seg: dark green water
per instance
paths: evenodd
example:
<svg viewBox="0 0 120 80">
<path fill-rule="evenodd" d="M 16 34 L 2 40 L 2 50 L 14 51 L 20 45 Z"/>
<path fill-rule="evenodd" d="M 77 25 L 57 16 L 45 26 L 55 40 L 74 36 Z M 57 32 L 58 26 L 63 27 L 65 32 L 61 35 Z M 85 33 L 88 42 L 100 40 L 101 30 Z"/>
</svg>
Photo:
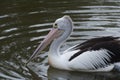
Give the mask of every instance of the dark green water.
<svg viewBox="0 0 120 80">
<path fill-rule="evenodd" d="M 67 41 L 64 45 L 63 43 L 62 50 L 63 50 L 74 45 L 78 43 L 80 43 L 91 38 L 102 36 L 120 36 L 120 0 L 4 0 L 0 2 L 0 80 L 53 80 L 119 80 L 120 78 L 120 73 L 112 73 L 114 72 L 106 73 L 89 73 L 75 72 L 63 71 L 55 69 L 49 67 L 47 59 L 47 53 L 48 49 L 47 48 L 44 52 L 40 54 L 39 58 L 32 62 L 35 65 L 31 67 L 30 66 L 31 70 L 30 70 L 24 65 L 26 61 L 27 61 L 34 51 L 37 46 L 49 31 L 52 26 L 52 23 L 58 18 L 63 16 L 64 15 L 70 15 L 72 18 L 74 22 L 75 28 L 74 26 L 74 31 L 71 36 Z"/>
</svg>

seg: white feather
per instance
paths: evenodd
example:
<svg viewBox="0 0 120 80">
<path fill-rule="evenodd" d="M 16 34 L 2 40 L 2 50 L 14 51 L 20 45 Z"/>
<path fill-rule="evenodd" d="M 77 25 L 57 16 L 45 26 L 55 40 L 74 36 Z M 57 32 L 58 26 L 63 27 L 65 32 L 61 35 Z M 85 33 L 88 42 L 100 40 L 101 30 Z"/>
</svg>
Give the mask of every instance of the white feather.
<svg viewBox="0 0 120 80">
<path fill-rule="evenodd" d="M 107 63 L 106 60 L 110 61 L 110 57 L 111 57 L 109 53 L 108 54 L 108 50 L 104 49 L 100 49 L 102 50 L 91 51 L 87 51 L 74 58 L 74 59 L 69 62 L 68 62 L 70 69 L 71 69 L 75 70 L 73 69 L 81 70 L 89 70 L 93 69 L 94 71 L 95 67 L 97 67 L 97 69 L 108 67 L 110 64 L 108 65 L 109 64 L 105 64 Z M 101 67 L 101 65 L 103 66 L 105 67 Z"/>
</svg>

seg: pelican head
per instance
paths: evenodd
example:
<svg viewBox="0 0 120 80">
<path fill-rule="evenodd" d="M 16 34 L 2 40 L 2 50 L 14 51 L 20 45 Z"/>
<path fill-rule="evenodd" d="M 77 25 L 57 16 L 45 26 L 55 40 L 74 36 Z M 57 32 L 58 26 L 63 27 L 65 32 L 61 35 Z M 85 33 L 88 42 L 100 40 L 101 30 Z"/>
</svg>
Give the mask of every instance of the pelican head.
<svg viewBox="0 0 120 80">
<path fill-rule="evenodd" d="M 28 63 L 36 57 L 37 57 L 40 52 L 45 48 L 53 41 L 57 39 L 58 41 L 60 39 L 64 41 L 70 34 L 72 32 L 73 22 L 72 24 L 72 19 L 67 15 L 66 15 L 62 17 L 57 19 L 53 24 L 53 27 L 46 37 L 40 44 L 29 59 L 27 63 Z"/>
</svg>

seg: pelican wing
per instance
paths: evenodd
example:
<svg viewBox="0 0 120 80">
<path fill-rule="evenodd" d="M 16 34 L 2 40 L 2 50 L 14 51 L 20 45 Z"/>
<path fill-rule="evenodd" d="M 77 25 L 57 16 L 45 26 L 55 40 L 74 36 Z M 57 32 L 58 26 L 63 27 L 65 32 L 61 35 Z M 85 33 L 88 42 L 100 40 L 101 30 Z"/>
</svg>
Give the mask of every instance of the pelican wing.
<svg viewBox="0 0 120 80">
<path fill-rule="evenodd" d="M 106 67 L 112 64 L 120 61 L 120 42 L 114 39 L 113 40 L 103 41 L 105 42 L 100 42 L 95 44 L 90 47 L 90 46 L 86 48 L 81 49 L 80 51 L 72 55 L 69 59 L 69 64 L 70 64 L 72 69 L 86 69 L 93 70 Z"/>
<path fill-rule="evenodd" d="M 99 43 L 104 42 L 113 41 L 117 41 L 115 40 L 120 38 L 118 37 L 106 36 L 108 37 L 105 37 L 93 38 L 82 43 L 72 48 L 74 49 L 78 49 L 82 50 L 93 46 Z"/>
<path fill-rule="evenodd" d="M 111 56 L 109 56 L 113 53 L 110 54 L 106 51 L 108 50 L 102 49 L 101 50 L 93 51 L 87 51 L 78 56 L 69 62 L 69 65 L 72 70 L 76 69 L 77 70 L 95 70 L 101 68 L 107 67 L 109 65 L 110 65 L 111 58 L 110 60 Z"/>
</svg>

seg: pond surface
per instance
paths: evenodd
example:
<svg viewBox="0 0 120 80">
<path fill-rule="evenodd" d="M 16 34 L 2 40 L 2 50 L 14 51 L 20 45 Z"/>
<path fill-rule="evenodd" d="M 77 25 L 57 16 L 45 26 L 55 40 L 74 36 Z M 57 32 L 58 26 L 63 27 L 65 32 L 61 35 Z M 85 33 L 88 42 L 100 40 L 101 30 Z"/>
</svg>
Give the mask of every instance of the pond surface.
<svg viewBox="0 0 120 80">
<path fill-rule="evenodd" d="M 47 56 L 48 49 L 45 49 L 36 60 L 32 61 L 30 66 L 26 67 L 25 66 L 26 61 L 27 61 L 34 51 L 35 49 L 43 39 L 47 33 L 48 33 L 52 26 L 52 23 L 58 18 L 63 16 L 64 15 L 70 15 L 74 22 L 74 31 L 71 36 L 72 37 L 68 38 L 67 42 L 63 44 L 61 50 L 64 50 L 78 43 L 80 43 L 92 38 L 103 36 L 119 36 L 120 38 L 120 0 L 4 0 L 0 2 L 0 80 L 119 80 L 120 78 L 120 73 L 108 72 L 110 73 L 90 73 L 76 72 L 64 71 L 51 68 L 48 63 Z"/>
</svg>

